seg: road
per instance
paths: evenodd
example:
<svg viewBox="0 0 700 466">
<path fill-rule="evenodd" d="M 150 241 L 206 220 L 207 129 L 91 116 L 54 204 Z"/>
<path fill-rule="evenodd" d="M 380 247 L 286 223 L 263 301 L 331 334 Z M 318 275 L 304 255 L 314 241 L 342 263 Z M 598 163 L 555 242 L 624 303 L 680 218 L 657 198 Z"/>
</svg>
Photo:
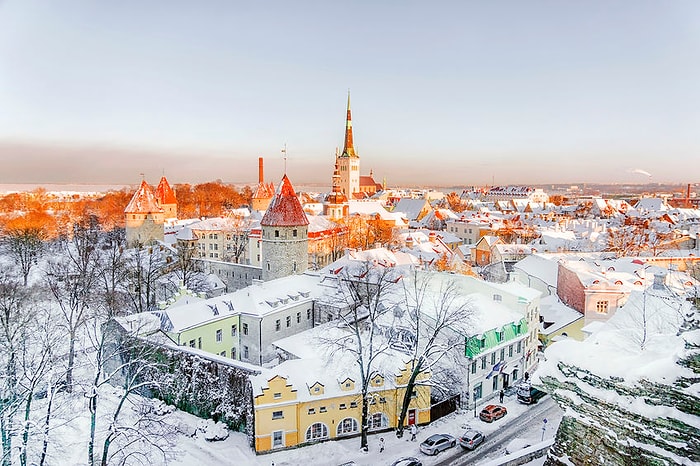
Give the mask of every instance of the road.
<svg viewBox="0 0 700 466">
<path fill-rule="evenodd" d="M 548 395 L 531 407 L 520 416 L 510 423 L 506 424 L 501 428 L 487 435 L 484 443 L 471 452 L 458 446 L 442 453 L 444 457 L 435 465 L 442 466 L 461 466 L 475 463 L 489 458 L 493 459 L 501 455 L 510 441 L 516 437 L 521 436 L 522 432 L 534 429 L 540 429 L 544 418 L 553 418 L 561 416 L 561 411 L 558 406 Z"/>
</svg>

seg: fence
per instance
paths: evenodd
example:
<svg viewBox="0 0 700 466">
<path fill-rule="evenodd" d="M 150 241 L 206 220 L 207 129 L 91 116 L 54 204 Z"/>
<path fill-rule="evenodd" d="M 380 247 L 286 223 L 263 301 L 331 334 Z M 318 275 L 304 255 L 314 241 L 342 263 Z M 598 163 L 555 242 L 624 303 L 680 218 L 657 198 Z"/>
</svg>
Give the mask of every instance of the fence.
<svg viewBox="0 0 700 466">
<path fill-rule="evenodd" d="M 438 403 L 431 405 L 430 414 L 430 418 L 431 422 L 435 420 L 445 416 L 457 410 L 460 404 L 460 395 L 458 394 L 452 397 Z"/>
</svg>

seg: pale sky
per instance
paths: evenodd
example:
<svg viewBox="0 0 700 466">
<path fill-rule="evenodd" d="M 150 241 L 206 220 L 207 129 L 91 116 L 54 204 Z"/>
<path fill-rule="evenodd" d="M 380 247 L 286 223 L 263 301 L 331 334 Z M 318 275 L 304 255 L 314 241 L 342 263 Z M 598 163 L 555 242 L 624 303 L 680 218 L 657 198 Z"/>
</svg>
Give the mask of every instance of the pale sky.
<svg viewBox="0 0 700 466">
<path fill-rule="evenodd" d="M 696 1 L 392 1 L 188 1 L 0 0 L 0 183 L 138 183 L 142 172 L 154 184 L 163 172 L 174 183 L 211 181 L 256 182 L 258 156 L 266 158 L 266 178 L 277 182 L 283 173 L 282 146 L 288 145 L 287 173 L 295 184 L 330 182 L 336 145 L 342 148 L 347 90 L 351 91 L 355 142 L 364 175 L 373 169 L 377 181 L 386 176 L 389 185 L 450 185 L 600 182 L 700 182 L 700 3 Z M 638 168 L 653 176 L 631 172 Z"/>
</svg>

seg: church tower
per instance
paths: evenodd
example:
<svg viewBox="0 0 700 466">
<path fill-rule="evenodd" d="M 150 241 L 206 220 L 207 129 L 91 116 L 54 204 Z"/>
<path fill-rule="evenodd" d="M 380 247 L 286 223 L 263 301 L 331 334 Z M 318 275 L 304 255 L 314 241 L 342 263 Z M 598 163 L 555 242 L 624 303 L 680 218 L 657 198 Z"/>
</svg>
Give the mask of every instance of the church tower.
<svg viewBox="0 0 700 466">
<path fill-rule="evenodd" d="M 167 180 L 163 175 L 155 191 L 156 198 L 160 206 L 163 210 L 165 219 L 177 219 L 177 200 L 174 192 Z"/>
<path fill-rule="evenodd" d="M 270 204 L 261 221 L 262 237 L 262 280 L 266 281 L 295 274 L 300 274 L 306 271 L 308 262 L 308 228 L 309 222 L 289 179 L 285 174 Z"/>
<path fill-rule="evenodd" d="M 354 149 L 351 115 L 350 100 L 350 94 L 348 90 L 348 95 L 346 121 L 345 138 L 343 151 L 339 158 L 340 184 L 341 190 L 348 198 L 352 198 L 354 194 L 360 192 L 360 160 Z"/>
<path fill-rule="evenodd" d="M 335 162 L 335 169 L 332 178 L 332 192 L 327 195 L 324 205 L 324 214 L 332 219 L 341 219 L 347 217 L 349 213 L 348 197 L 342 192 L 341 183 L 341 178 L 339 166 L 339 160 L 338 151 L 336 147 Z"/>
<path fill-rule="evenodd" d="M 164 241 L 164 211 L 159 205 L 155 194 L 150 186 L 143 180 L 140 186 L 124 210 L 125 215 L 126 233 L 126 241 L 129 246 L 134 246 L 137 244 L 147 245 L 157 241 Z"/>
</svg>

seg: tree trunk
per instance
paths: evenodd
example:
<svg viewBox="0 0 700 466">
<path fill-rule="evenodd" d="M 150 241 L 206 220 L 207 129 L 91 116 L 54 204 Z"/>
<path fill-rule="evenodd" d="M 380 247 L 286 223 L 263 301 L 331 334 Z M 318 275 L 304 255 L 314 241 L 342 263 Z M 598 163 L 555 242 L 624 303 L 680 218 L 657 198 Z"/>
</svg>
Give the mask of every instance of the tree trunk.
<svg viewBox="0 0 700 466">
<path fill-rule="evenodd" d="M 368 422 L 368 410 L 367 391 L 363 389 L 362 394 L 363 397 L 362 402 L 361 431 L 361 449 L 367 452 L 368 446 L 368 432 L 369 427 Z"/>
<path fill-rule="evenodd" d="M 416 365 L 413 370 L 410 377 L 404 392 L 404 396 L 402 402 L 402 406 L 399 417 L 398 421 L 397 430 L 397 437 L 400 438 L 403 436 L 404 423 L 411 400 L 411 397 L 417 376 L 420 373 L 422 365 L 422 358 Z"/>
<path fill-rule="evenodd" d="M 92 466 L 94 463 L 94 451 L 95 441 L 96 421 L 97 399 L 97 393 L 96 388 L 97 387 L 93 386 L 91 396 L 88 403 L 90 414 L 90 435 L 88 447 L 88 465 Z"/>
<path fill-rule="evenodd" d="M 11 466 L 12 433 L 11 430 L 11 413 L 7 402 L 4 399 L 0 406 L 3 408 L 0 412 L 0 431 L 2 438 L 2 446 L 3 450 L 2 461 L 2 466 Z"/>
<path fill-rule="evenodd" d="M 54 399 L 55 391 L 49 382 L 48 389 L 48 401 L 46 414 L 44 426 L 44 435 L 41 458 L 40 459 L 39 466 L 44 466 L 46 460 L 48 448 L 49 433 L 51 412 L 52 412 L 52 406 Z"/>
<path fill-rule="evenodd" d="M 20 454 L 20 462 L 21 466 L 26 466 L 27 462 L 27 448 L 30 426 L 30 418 L 31 406 L 33 395 L 31 391 L 28 394 L 27 399 L 25 403 L 25 411 L 23 431 L 22 438 L 22 446 Z"/>
<path fill-rule="evenodd" d="M 66 373 L 66 390 L 68 393 L 72 393 L 73 371 L 75 355 L 75 341 L 76 337 L 75 334 L 75 330 L 71 330 L 69 333 L 70 340 L 69 345 L 68 359 L 68 363 Z"/>
</svg>

